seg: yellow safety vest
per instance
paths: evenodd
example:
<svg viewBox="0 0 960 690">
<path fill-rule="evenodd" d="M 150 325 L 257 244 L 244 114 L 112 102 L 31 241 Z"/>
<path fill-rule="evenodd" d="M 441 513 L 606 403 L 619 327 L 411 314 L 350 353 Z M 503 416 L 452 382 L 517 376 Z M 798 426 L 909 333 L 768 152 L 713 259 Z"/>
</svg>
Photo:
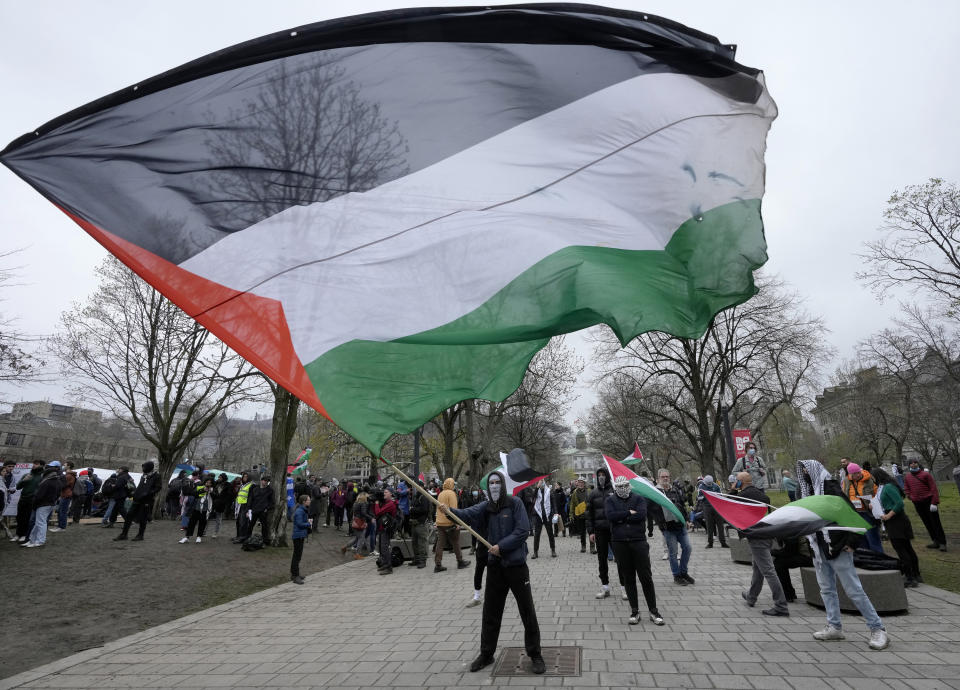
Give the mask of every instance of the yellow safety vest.
<svg viewBox="0 0 960 690">
<path fill-rule="evenodd" d="M 242 487 L 238 492 L 236 502 L 241 505 L 247 504 L 248 500 L 248 494 L 253 482 L 250 482 Z"/>
</svg>

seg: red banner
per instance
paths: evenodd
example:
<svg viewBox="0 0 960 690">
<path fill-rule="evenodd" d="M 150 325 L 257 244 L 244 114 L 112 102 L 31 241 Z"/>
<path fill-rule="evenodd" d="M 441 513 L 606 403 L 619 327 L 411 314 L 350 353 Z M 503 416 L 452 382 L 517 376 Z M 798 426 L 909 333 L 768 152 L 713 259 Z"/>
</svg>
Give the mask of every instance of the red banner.
<svg viewBox="0 0 960 690">
<path fill-rule="evenodd" d="M 732 434 L 734 442 L 735 454 L 736 459 L 738 460 L 745 456 L 746 453 L 745 448 L 746 444 L 752 440 L 750 429 L 735 429 Z"/>
</svg>

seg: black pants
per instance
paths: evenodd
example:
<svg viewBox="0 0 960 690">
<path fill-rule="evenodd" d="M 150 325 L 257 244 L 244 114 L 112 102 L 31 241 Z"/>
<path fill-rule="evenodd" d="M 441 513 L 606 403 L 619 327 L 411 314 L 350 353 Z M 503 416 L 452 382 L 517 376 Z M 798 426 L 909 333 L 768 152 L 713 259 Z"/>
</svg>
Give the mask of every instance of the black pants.
<svg viewBox="0 0 960 690">
<path fill-rule="evenodd" d="M 382 569 L 392 569 L 392 558 L 390 541 L 390 534 L 388 530 L 382 529 L 378 526 L 377 539 L 379 555 L 378 564 Z"/>
<path fill-rule="evenodd" d="M 920 501 L 913 501 L 916 510 L 928 532 L 932 542 L 942 545 L 946 545 L 946 540 L 939 513 L 930 513 L 931 498 L 927 498 Z"/>
<path fill-rule="evenodd" d="M 207 515 L 205 511 L 192 511 L 188 523 L 186 531 L 186 536 L 189 537 L 193 536 L 194 529 L 197 528 L 197 537 L 203 538 L 207 522 Z"/>
<path fill-rule="evenodd" d="M 87 496 L 86 494 L 79 496 L 74 496 L 71 502 L 70 511 L 71 516 L 74 523 L 79 523 L 83 513 L 83 509 Z"/>
<path fill-rule="evenodd" d="M 708 545 L 712 545 L 714 540 L 715 532 L 721 544 L 726 544 L 726 536 L 724 526 L 724 522 L 712 508 L 707 508 L 704 512 L 704 516 L 706 527 L 708 541 Z"/>
<path fill-rule="evenodd" d="M 636 583 L 639 578 L 649 612 L 659 614 L 657 607 L 655 589 L 652 578 L 649 554 L 649 545 L 647 541 L 637 541 L 616 542 L 612 543 L 622 584 L 626 591 L 632 612 L 638 612 L 638 596 Z M 604 559 L 606 554 L 604 549 Z"/>
<path fill-rule="evenodd" d="M 611 535 L 609 529 L 602 528 L 595 531 L 595 543 L 597 552 L 599 576 L 602 585 L 609 585 L 608 554 L 609 548 L 611 544 Z M 620 583 L 624 585 L 624 577 L 620 576 Z M 615 557 L 617 557 L 615 550 L 614 552 Z"/>
<path fill-rule="evenodd" d="M 575 517 L 573 521 L 573 532 L 579 536 L 582 549 L 586 547 L 586 521 L 584 517 Z"/>
<path fill-rule="evenodd" d="M 17 521 L 16 532 L 16 536 L 27 538 L 30 534 L 30 518 L 32 511 L 33 496 L 25 499 L 21 496 L 17 506 L 17 513 L 16 517 Z"/>
<path fill-rule="evenodd" d="M 476 558 L 474 576 L 474 590 L 479 591 L 483 585 L 483 574 L 487 566 L 488 556 L 488 551 L 487 547 L 478 542 L 476 552 Z"/>
<path fill-rule="evenodd" d="M 237 540 L 244 539 L 249 536 L 249 521 L 247 517 L 247 511 L 246 504 L 240 504 L 238 514 L 237 512 L 236 527 L 236 536 Z"/>
<path fill-rule="evenodd" d="M 796 592 L 791 581 L 790 574 L 790 569 L 802 567 L 811 567 L 813 562 L 811 557 L 803 554 L 794 554 L 785 556 L 775 556 L 773 560 L 776 573 L 783 590 L 785 597 L 789 600 L 793 600 L 797 598 Z"/>
<path fill-rule="evenodd" d="M 261 511 L 259 512 L 254 512 L 251 519 L 248 527 L 247 536 L 251 535 L 258 522 L 260 523 L 262 539 L 264 545 L 269 545 L 269 532 L 268 517 L 269 511 Z"/>
<path fill-rule="evenodd" d="M 126 536 L 133 522 L 139 523 L 138 534 L 139 537 L 143 537 L 152 508 L 152 503 L 145 503 L 134 501 L 131 506 L 130 510 L 125 518 L 122 535 Z"/>
<path fill-rule="evenodd" d="M 291 577 L 298 577 L 300 574 L 299 566 L 303 551 L 305 538 L 293 538 L 293 553 L 291 563 Z"/>
<path fill-rule="evenodd" d="M 890 538 L 890 543 L 896 552 L 901 565 L 901 571 L 908 579 L 913 579 L 920 574 L 918 558 L 912 546 L 910 539 L 903 538 L 899 539 Z"/>
<path fill-rule="evenodd" d="M 647 531 L 648 537 L 652 537 L 655 523 L 655 520 L 651 510 L 647 510 Z"/>
<path fill-rule="evenodd" d="M 111 525 L 115 524 L 118 518 L 122 517 L 125 523 L 130 519 L 133 513 L 132 508 L 129 515 L 125 510 L 126 499 L 115 499 L 115 500 L 114 508 L 110 516 L 108 523 Z"/>
<path fill-rule="evenodd" d="M 551 552 L 555 552 L 555 537 L 552 529 L 552 525 L 543 521 L 539 514 L 535 513 L 534 516 L 534 553 L 538 555 L 541 535 L 541 530 L 545 530 L 549 541 Z"/>
<path fill-rule="evenodd" d="M 499 561 L 494 564 L 489 564 L 487 568 L 487 580 L 483 607 L 480 649 L 481 655 L 491 657 L 495 654 L 500 631 L 507 593 L 512 592 L 517 604 L 519 614 L 524 627 L 524 640 L 526 653 L 531 659 L 541 657 L 540 632 L 533 600 L 528 567 L 525 563 L 517 566 L 504 566 Z"/>
</svg>

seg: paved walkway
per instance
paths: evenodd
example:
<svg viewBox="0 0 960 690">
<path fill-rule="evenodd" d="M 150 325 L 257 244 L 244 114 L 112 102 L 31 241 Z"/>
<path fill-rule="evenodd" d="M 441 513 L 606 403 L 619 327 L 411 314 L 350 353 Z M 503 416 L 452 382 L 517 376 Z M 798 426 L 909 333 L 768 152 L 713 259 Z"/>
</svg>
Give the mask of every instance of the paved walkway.
<svg viewBox="0 0 960 690">
<path fill-rule="evenodd" d="M 478 649 L 480 608 L 463 609 L 472 591 L 472 568 L 439 573 L 402 566 L 392 577 L 378 577 L 371 559 L 351 562 L 307 578 L 305 586 L 287 584 L 207 610 L 0 681 L 0 688 L 130 688 L 319 687 L 342 688 L 401 687 L 469 689 L 514 686 L 605 688 L 650 687 L 681 688 L 793 688 L 936 689 L 960 687 L 960 596 L 927 586 L 909 591 L 910 614 L 885 619 L 892 643 L 888 651 L 868 651 L 866 629 L 859 617 L 845 617 L 846 642 L 815 642 L 810 634 L 824 625 L 824 613 L 803 603 L 791 604 L 792 617 L 771 619 L 743 606 L 739 593 L 749 579 L 750 567 L 733 564 L 726 549 L 705 550 L 703 534 L 693 535 L 694 553 L 690 571 L 698 583 L 690 587 L 674 586 L 657 541 L 652 549 L 659 606 L 668 624 L 658 629 L 648 622 L 627 626 L 627 604 L 614 597 L 597 602 L 596 560 L 572 539 L 559 539 L 559 556 L 529 562 L 544 646 L 575 645 L 583 648 L 581 677 L 491 677 L 491 666 L 476 674 L 466 669 Z M 508 601 L 500 645 L 522 647 L 522 629 L 514 606 Z M 759 604 L 770 601 L 765 589 Z"/>
</svg>

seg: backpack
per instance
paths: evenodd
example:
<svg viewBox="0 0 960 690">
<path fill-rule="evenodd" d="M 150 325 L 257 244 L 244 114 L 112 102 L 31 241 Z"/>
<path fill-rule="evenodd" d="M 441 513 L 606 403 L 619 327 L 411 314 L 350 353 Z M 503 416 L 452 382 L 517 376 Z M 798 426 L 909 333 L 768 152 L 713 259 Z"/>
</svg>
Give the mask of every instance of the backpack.
<svg viewBox="0 0 960 690">
<path fill-rule="evenodd" d="M 104 481 L 101 488 L 101 492 L 104 497 L 108 499 L 111 498 L 115 490 L 117 482 L 116 477 L 111 477 Z"/>
<path fill-rule="evenodd" d="M 261 550 L 263 547 L 263 542 L 261 534 L 252 534 L 242 546 L 242 551 L 252 551 Z"/>
</svg>

